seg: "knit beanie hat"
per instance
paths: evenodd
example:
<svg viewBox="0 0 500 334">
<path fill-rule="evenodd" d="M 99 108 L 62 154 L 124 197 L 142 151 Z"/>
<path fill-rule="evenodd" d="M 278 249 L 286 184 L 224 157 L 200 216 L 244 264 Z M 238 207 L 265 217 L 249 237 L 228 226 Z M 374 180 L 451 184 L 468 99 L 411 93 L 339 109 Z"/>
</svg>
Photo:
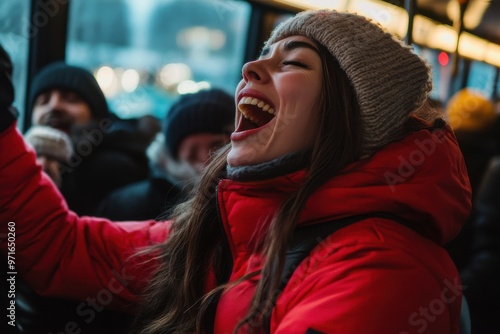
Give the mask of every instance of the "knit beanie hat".
<svg viewBox="0 0 500 334">
<path fill-rule="evenodd" d="M 71 141 L 67 134 L 54 128 L 46 126 L 33 126 L 28 130 L 24 136 L 25 140 L 32 145 L 36 152 L 37 156 L 47 156 L 59 162 L 66 162 L 72 154 L 73 152 Z"/>
<path fill-rule="evenodd" d="M 41 70 L 33 79 L 29 96 L 29 102 L 30 110 L 32 110 L 34 105 L 35 99 L 42 93 L 54 89 L 61 89 L 70 91 L 75 93 L 85 101 L 89 105 L 93 118 L 100 119 L 107 116 L 108 112 L 108 106 L 105 97 L 94 76 L 87 70 L 79 67 L 68 65 L 62 62 L 56 62 L 48 65 Z"/>
<path fill-rule="evenodd" d="M 234 98 L 222 90 L 218 89 L 211 89 L 197 92 L 197 93 L 183 95 L 176 103 L 174 103 L 167 114 L 165 121 L 165 137 L 166 147 L 171 156 L 177 160 L 179 146 L 183 139 L 193 134 L 207 133 L 218 134 L 224 134 L 232 132 L 228 130 L 234 126 L 235 106 Z"/>
<path fill-rule="evenodd" d="M 362 156 L 368 156 L 401 135 L 409 115 L 423 104 L 432 88 L 430 68 L 426 62 L 414 53 L 410 47 L 406 46 L 379 25 L 362 16 L 351 13 L 327 10 L 304 11 L 278 25 L 266 43 L 266 47 L 292 35 L 306 36 L 324 46 L 338 62 L 350 80 L 356 93 L 361 112 L 364 134 Z"/>
<path fill-rule="evenodd" d="M 9 56 L 2 46 L 0 44 L 0 111 L 1 111 L 10 106 L 11 106 L 14 100 L 14 89 L 12 83 L 12 64 L 11 60 Z"/>
<path fill-rule="evenodd" d="M 449 122 L 454 131 L 459 132 L 484 132 L 491 128 L 494 124 L 496 116 L 493 103 L 480 93 L 480 92 L 465 88 L 455 93 L 449 101 L 447 105 L 446 111 Z"/>
</svg>

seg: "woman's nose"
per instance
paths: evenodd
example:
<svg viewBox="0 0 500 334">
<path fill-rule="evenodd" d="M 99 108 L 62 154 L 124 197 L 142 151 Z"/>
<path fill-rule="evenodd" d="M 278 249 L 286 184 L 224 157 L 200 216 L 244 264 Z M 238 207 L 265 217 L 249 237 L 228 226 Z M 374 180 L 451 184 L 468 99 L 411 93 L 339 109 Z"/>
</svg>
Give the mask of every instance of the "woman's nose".
<svg viewBox="0 0 500 334">
<path fill-rule="evenodd" d="M 242 71 L 243 78 L 245 82 L 253 81 L 260 82 L 265 81 L 267 77 L 265 70 L 264 71 L 262 60 L 254 60 L 256 61 L 252 61 L 248 62 L 243 66 Z"/>
</svg>

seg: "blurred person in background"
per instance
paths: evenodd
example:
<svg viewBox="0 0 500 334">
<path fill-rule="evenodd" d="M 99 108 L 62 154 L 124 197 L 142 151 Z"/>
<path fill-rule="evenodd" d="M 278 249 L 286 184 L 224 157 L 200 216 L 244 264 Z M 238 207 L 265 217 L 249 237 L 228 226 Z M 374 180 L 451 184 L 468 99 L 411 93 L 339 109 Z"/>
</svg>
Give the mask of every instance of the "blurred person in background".
<svg viewBox="0 0 500 334">
<path fill-rule="evenodd" d="M 126 186 L 115 191 L 105 198 L 97 212 L 98 216 L 109 218 L 113 220 L 143 220 L 156 218 L 183 199 L 192 189 L 203 168 L 211 161 L 211 155 L 218 149 L 228 143 L 230 134 L 234 129 L 234 115 L 235 107 L 234 98 L 222 90 L 215 88 L 181 96 L 171 107 L 164 121 L 164 130 L 150 147 L 149 152 L 151 171 L 150 177 L 146 180 Z"/>
<path fill-rule="evenodd" d="M 143 131 L 141 125 L 141 120 L 122 120 L 110 112 L 104 95 L 92 73 L 82 68 L 57 62 L 46 66 L 34 76 L 29 96 L 29 107 L 32 112 L 32 127 L 44 126 L 60 131 L 68 135 L 72 143 L 73 149 L 70 159 L 64 164 L 59 163 L 60 175 L 56 178 L 60 184 L 60 188 L 71 209 L 81 215 L 93 215 L 101 200 L 113 190 L 148 177 L 148 163 L 146 151 L 152 137 L 151 130 Z M 41 141 L 44 133 L 50 138 L 48 131 L 37 131 L 37 140 Z M 49 162 L 53 158 L 38 150 L 38 155 L 44 155 Z M 150 122 L 149 118 L 145 121 Z"/>
<path fill-rule="evenodd" d="M 493 103 L 480 92 L 469 88 L 464 88 L 455 93 L 447 103 L 445 109 L 445 115 L 457 138 L 460 149 L 464 157 L 465 162 L 472 189 L 472 210 L 469 218 L 457 238 L 447 245 L 448 251 L 460 271 L 470 260 L 471 248 L 474 231 L 473 223 L 475 219 L 476 210 L 475 206 L 478 190 L 490 160 L 494 154 L 496 147 L 495 135 L 497 126 L 498 119 L 494 109 Z"/>
<path fill-rule="evenodd" d="M 491 334 L 500 333 L 500 324 L 497 319 L 500 314 L 500 287 L 498 283 L 500 279 L 500 153 L 492 158 L 484 176 L 483 181 L 476 196 L 474 220 L 472 222 L 472 244 L 469 251 L 469 260 L 460 272 L 463 285 L 467 287 L 464 292 L 470 306 L 472 333 Z"/>
<path fill-rule="evenodd" d="M 493 156 L 488 163 L 476 192 L 474 206 L 475 215 L 471 223 L 471 232 L 472 243 L 469 249 L 468 261 L 461 270 L 461 278 L 463 283 L 467 288 L 464 293 L 469 303 L 471 316 L 472 333 L 491 334 L 500 333 L 500 324 L 497 319 L 500 314 L 500 287 L 498 283 L 500 279 L 500 123 L 497 118 L 500 113 L 500 104 L 496 100 L 495 107 L 496 121 L 489 134 L 494 137 L 495 148 Z"/>
<path fill-rule="evenodd" d="M 469 88 L 464 88 L 454 94 L 447 104 L 445 110 L 447 118 L 458 139 L 459 145 L 464 156 L 469 175 L 474 196 L 486 169 L 490 159 L 494 153 L 496 144 L 495 135 L 496 123 L 498 119 L 492 102 L 480 92 Z"/>
</svg>

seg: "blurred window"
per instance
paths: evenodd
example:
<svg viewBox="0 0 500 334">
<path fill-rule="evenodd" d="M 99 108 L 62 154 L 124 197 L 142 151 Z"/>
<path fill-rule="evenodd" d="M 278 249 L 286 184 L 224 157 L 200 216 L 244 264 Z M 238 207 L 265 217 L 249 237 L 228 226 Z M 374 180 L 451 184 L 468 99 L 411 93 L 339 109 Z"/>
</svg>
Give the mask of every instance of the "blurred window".
<svg viewBox="0 0 500 334">
<path fill-rule="evenodd" d="M 452 81 L 453 59 L 453 55 L 443 51 L 414 45 L 415 52 L 426 60 L 431 67 L 431 71 L 433 84 L 433 89 L 430 95 L 430 97 L 444 104 L 446 104 L 451 93 L 452 94 L 460 89 L 460 85 L 464 74 L 464 60 L 459 58 L 456 77 Z"/>
<path fill-rule="evenodd" d="M 20 115 L 18 125 L 23 124 L 24 104 L 26 93 L 26 86 L 29 39 L 33 37 L 36 32 L 36 27 L 29 23 L 29 15 L 30 1 L 8 0 L 0 0 L 0 43 L 8 53 L 13 63 L 14 70 L 13 73 L 13 82 L 15 89 L 15 97 L 14 106 L 20 111 Z"/>
<path fill-rule="evenodd" d="M 209 87 L 220 87 L 232 95 L 241 76 L 241 68 L 245 50 L 250 13 L 250 6 L 247 2 L 223 0 L 71 0 L 67 50 L 67 63 L 81 66 L 93 71 L 107 98 L 112 110 L 121 117 L 128 118 L 149 114 L 162 118 L 171 104 L 179 94 L 192 92 Z"/>
<path fill-rule="evenodd" d="M 445 62 L 440 62 L 439 53 L 440 51 L 424 47 L 417 45 L 413 45 L 414 51 L 428 62 L 431 67 L 432 80 L 433 84 L 433 89 L 430 94 L 430 97 L 441 102 L 445 101 L 448 93 L 448 84 L 449 72 L 451 61 Z"/>
<path fill-rule="evenodd" d="M 495 77 L 496 71 L 495 67 L 486 63 L 477 61 L 472 61 L 471 63 L 469 76 L 467 86 L 471 88 L 475 89 L 483 93 L 486 97 L 491 98 L 493 95 L 493 85 Z"/>
</svg>

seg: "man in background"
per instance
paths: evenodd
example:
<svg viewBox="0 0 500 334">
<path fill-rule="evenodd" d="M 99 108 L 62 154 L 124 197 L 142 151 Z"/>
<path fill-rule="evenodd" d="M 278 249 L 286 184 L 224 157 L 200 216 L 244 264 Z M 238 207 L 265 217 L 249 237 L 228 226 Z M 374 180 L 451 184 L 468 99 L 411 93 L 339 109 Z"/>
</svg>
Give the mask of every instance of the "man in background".
<svg viewBox="0 0 500 334">
<path fill-rule="evenodd" d="M 72 146 L 72 154 L 65 160 L 54 161 L 54 156 L 65 156 L 57 153 L 48 156 L 39 149 L 36 154 L 44 156 L 47 167 L 58 163 L 60 176 L 52 178 L 57 182 L 59 178 L 60 189 L 71 209 L 80 215 L 95 215 L 97 207 L 102 199 L 113 190 L 131 183 L 145 179 L 148 175 L 148 164 L 146 150 L 151 140 L 151 134 L 141 130 L 140 120 L 128 121 L 122 120 L 110 112 L 104 95 L 92 73 L 82 68 L 57 62 L 45 67 L 34 77 L 29 94 L 29 107 L 32 112 L 32 126 L 37 136 L 27 136 L 27 138 L 36 149 L 42 147 L 41 143 L 46 142 L 58 132 L 61 132 L 60 137 L 69 136 Z M 38 127 L 48 127 L 53 131 L 39 131 Z M 52 177 L 54 173 L 46 169 Z"/>
<path fill-rule="evenodd" d="M 235 103 L 233 97 L 219 89 L 212 89 L 184 95 L 170 108 L 165 119 L 163 133 L 158 136 L 158 140 L 149 149 L 151 165 L 151 176 L 146 180 L 122 188 L 112 193 L 108 198 L 104 199 L 96 215 L 116 220 L 138 220 L 155 219 L 183 199 L 192 188 L 204 167 L 210 162 L 211 154 L 229 141 L 230 134 L 234 128 Z"/>
</svg>

